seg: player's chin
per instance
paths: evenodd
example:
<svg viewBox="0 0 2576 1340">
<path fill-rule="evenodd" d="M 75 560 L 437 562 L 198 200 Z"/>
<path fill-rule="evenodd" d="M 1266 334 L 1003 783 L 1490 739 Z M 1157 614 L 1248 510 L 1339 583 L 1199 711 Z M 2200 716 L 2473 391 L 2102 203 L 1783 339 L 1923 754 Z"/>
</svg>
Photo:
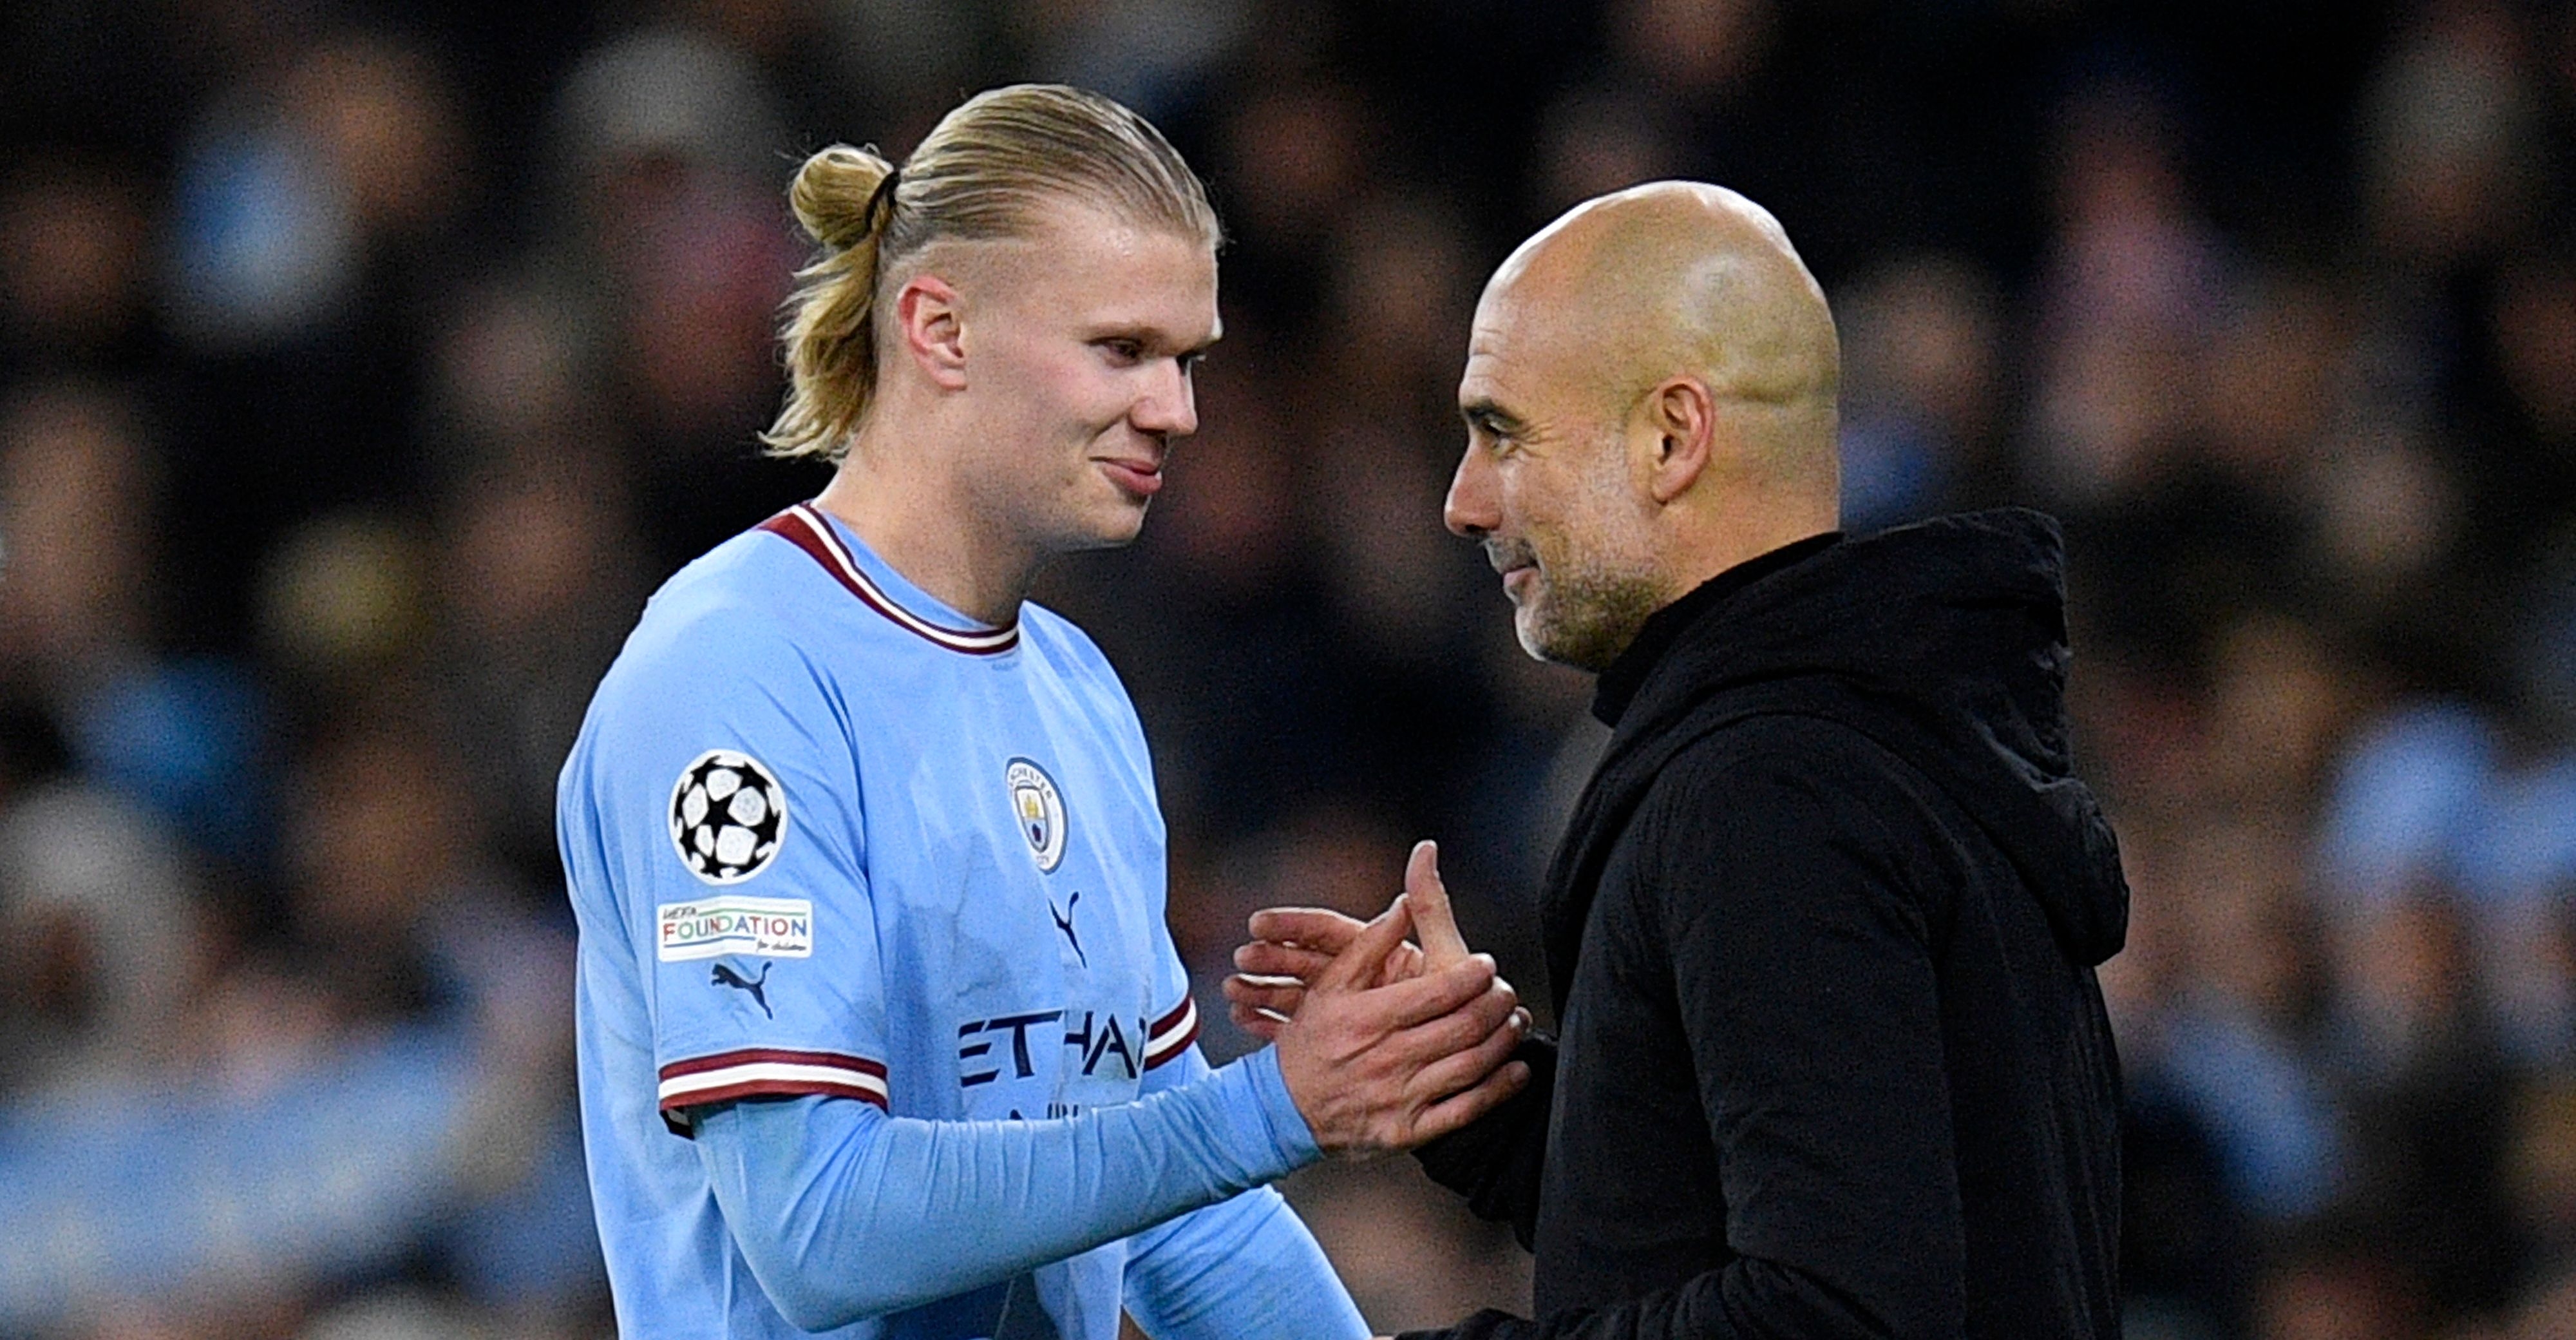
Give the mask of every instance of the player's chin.
<svg viewBox="0 0 2576 1340">
<path fill-rule="evenodd" d="M 1060 547 L 1067 550 L 1093 550 L 1123 547 L 1135 541 L 1140 535 L 1151 501 L 1123 494 L 1118 501 L 1103 504 L 1090 509 L 1077 529 Z"/>
<path fill-rule="evenodd" d="M 1516 628 L 1524 635 L 1543 634 L 1554 624 L 1544 580 L 1534 573 L 1531 579 L 1515 586 L 1506 593 L 1512 607 L 1512 615 Z"/>
<path fill-rule="evenodd" d="M 1545 662 L 1556 660 L 1557 630 L 1548 616 L 1543 596 L 1533 589 L 1516 601 L 1513 613 L 1514 632 L 1525 653 L 1534 659 Z"/>
</svg>

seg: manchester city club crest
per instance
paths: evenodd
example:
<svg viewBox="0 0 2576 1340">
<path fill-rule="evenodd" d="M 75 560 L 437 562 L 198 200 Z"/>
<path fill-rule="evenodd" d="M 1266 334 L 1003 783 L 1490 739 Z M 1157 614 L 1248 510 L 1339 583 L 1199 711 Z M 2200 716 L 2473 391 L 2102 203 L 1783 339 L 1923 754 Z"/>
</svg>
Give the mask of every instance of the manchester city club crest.
<svg viewBox="0 0 2576 1340">
<path fill-rule="evenodd" d="M 1051 873 L 1061 862 L 1067 838 L 1067 815 L 1062 795 L 1052 777 L 1036 763 L 1025 758 L 1012 758 L 1006 767 L 1005 780 L 1021 836 L 1027 841 L 1039 870 Z"/>
</svg>

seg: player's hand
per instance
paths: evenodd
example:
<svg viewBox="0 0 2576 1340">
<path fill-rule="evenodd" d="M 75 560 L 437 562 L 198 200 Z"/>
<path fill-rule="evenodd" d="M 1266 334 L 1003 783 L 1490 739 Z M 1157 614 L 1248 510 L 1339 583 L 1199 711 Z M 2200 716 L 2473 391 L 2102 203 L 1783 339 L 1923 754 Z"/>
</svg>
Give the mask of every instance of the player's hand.
<svg viewBox="0 0 2576 1340">
<path fill-rule="evenodd" d="M 1354 942 L 1366 924 L 1333 910 L 1316 908 L 1271 908 L 1255 912 L 1248 923 L 1253 940 L 1237 948 L 1233 957 L 1236 970 L 1221 983 L 1233 1022 L 1248 1033 L 1275 1042 L 1279 1028 L 1295 1015 L 1311 981 Z M 1422 952 L 1409 942 L 1398 942 L 1366 985 L 1380 986 L 1420 975 Z"/>
<path fill-rule="evenodd" d="M 1295 1015 L 1308 983 L 1358 936 L 1366 923 L 1327 909 L 1279 908 L 1257 911 L 1248 922 L 1253 941 L 1238 948 L 1233 958 L 1238 971 L 1223 982 L 1231 1020 L 1240 1028 L 1266 1040 L 1275 1039 L 1279 1026 Z M 1436 842 L 1417 842 L 1409 858 L 1405 879 L 1405 898 L 1421 944 L 1402 943 L 1387 957 L 1377 984 L 1410 979 L 1427 968 L 1445 967 L 1468 958 L 1469 951 L 1456 925 L 1449 897 L 1438 871 Z"/>
<path fill-rule="evenodd" d="M 1399 980 L 1386 980 L 1387 966 L 1413 923 L 1408 898 L 1400 896 L 1382 916 L 1364 925 L 1306 981 L 1296 1016 L 1276 1029 L 1277 1059 L 1291 1095 L 1322 1149 L 1339 1157 L 1364 1158 L 1417 1145 L 1462 1127 L 1516 1092 L 1528 1079 L 1528 1066 L 1507 1060 L 1526 1030 L 1526 1016 L 1486 955 L 1468 955 Z"/>
</svg>

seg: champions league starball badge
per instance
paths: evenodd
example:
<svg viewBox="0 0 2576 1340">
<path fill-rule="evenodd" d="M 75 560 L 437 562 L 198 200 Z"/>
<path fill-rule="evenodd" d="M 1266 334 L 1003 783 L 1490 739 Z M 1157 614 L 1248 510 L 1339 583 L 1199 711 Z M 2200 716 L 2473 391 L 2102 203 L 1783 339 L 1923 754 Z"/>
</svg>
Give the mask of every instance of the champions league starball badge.
<svg viewBox="0 0 2576 1340">
<path fill-rule="evenodd" d="M 1040 872 L 1053 872 L 1061 862 L 1067 838 L 1067 815 L 1063 799 L 1055 782 L 1037 763 L 1025 758 L 1012 758 L 1006 767 L 1005 781 L 1021 835 L 1028 843 Z"/>
<path fill-rule="evenodd" d="M 672 790 L 669 832 L 682 861 L 699 880 L 714 885 L 730 885 L 750 879 L 768 866 L 786 836 L 788 815 L 782 786 L 760 762 L 737 750 L 717 749 L 705 752 L 684 769 Z"/>
</svg>

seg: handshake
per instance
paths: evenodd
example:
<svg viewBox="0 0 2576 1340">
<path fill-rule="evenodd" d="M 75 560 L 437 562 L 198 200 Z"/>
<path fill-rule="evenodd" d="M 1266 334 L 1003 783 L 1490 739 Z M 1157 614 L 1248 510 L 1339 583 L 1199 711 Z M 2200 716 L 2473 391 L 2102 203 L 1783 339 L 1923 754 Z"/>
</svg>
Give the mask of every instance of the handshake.
<svg viewBox="0 0 2576 1340">
<path fill-rule="evenodd" d="M 1419 1145 L 1465 1126 L 1517 1092 L 1530 1079 L 1527 1065 L 1509 1059 L 1531 1020 L 1487 955 L 1468 953 L 1437 870 L 1437 847 L 1427 840 L 1413 848 L 1402 893 L 1379 917 L 1365 923 L 1333 911 L 1307 908 L 1267 908 L 1250 918 L 1251 941 L 1235 952 L 1236 972 L 1223 983 L 1234 1023 L 1273 1043 L 1287 1090 L 1325 1153 L 1358 1160 Z"/>
</svg>

